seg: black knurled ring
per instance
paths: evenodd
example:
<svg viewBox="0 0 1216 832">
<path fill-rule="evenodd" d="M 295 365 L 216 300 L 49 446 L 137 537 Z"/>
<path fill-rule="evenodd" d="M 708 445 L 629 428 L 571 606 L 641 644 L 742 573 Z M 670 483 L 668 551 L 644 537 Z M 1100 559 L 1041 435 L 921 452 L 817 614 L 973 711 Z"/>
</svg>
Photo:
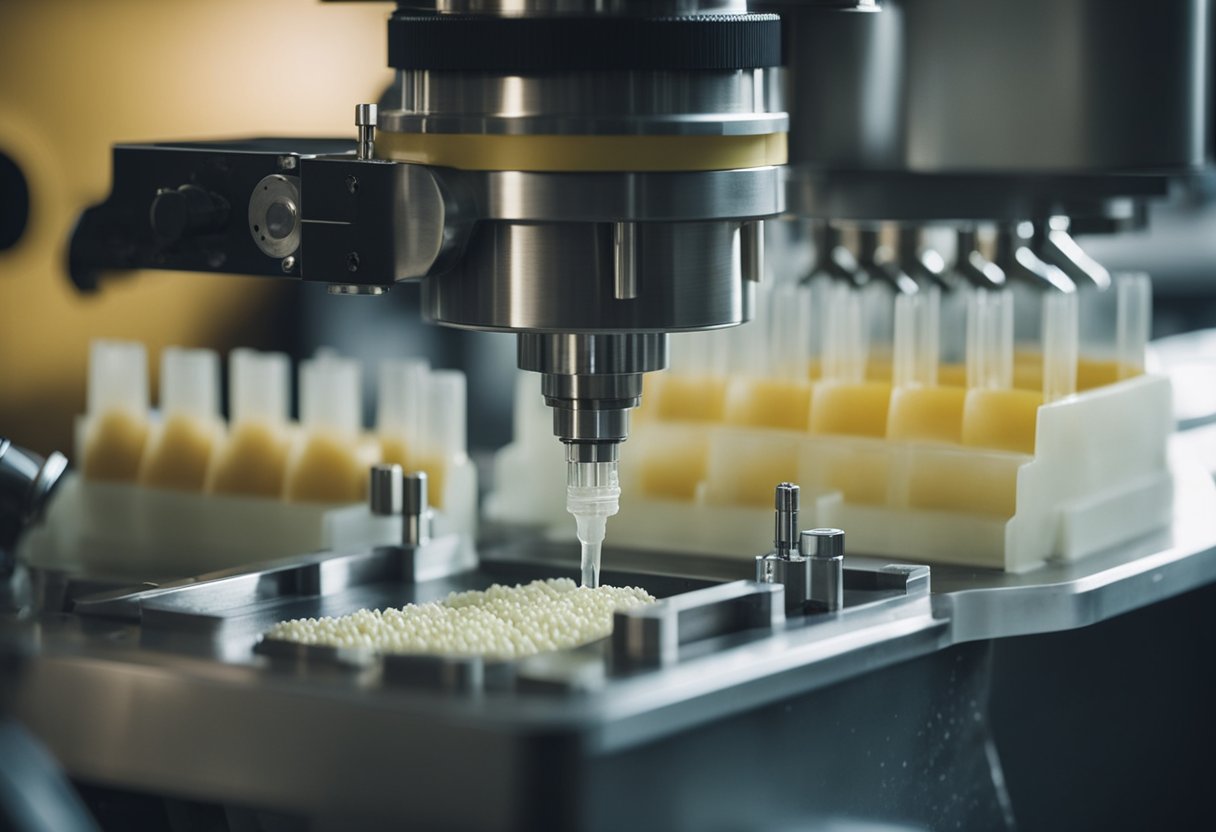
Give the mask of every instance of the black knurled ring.
<svg viewBox="0 0 1216 832">
<path fill-rule="evenodd" d="M 781 63 L 780 19 L 774 14 L 749 14 L 643 18 L 621 17 L 557 17 L 513 18 L 455 15 L 421 15 L 398 12 L 389 21 L 389 65 L 398 69 L 527 73 L 590 70 L 644 70 L 656 71 L 752 69 L 776 66 Z"/>
</svg>

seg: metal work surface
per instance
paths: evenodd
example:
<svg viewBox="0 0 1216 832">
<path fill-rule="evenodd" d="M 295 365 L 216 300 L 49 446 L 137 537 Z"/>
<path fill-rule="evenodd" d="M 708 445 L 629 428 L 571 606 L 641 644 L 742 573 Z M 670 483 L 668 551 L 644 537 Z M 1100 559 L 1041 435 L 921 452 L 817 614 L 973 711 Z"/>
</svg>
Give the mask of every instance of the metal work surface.
<svg viewBox="0 0 1216 832">
<path fill-rule="evenodd" d="M 3 627 L 3 643 L 21 655 L 13 709 L 78 779 L 304 814 L 408 818 L 460 828 L 517 828 L 536 821 L 554 790 L 552 771 L 585 767 L 702 728 L 960 643 L 1085 626 L 1216 581 L 1216 489 L 1202 470 L 1183 470 L 1177 475 L 1177 517 L 1171 530 L 1069 566 L 1054 564 L 1023 576 L 934 566 L 932 595 L 927 569 L 847 556 L 842 611 L 785 618 L 781 585 L 752 583 L 753 562 L 618 551 L 606 554 L 605 583 L 641 585 L 662 599 L 657 606 L 617 614 L 617 637 L 574 650 L 507 664 L 463 659 L 384 659 L 367 653 L 258 643 L 260 633 L 274 621 L 443 598 L 448 592 L 578 573 L 567 546 L 521 541 L 487 549 L 477 569 L 411 583 L 410 568 L 421 569 L 417 555 L 391 547 L 349 555 L 321 555 L 203 581 L 99 594 L 77 600 L 76 614 L 47 612 Z M 455 806 L 450 798 L 467 782 L 479 782 L 479 799 Z M 408 763 L 400 755 L 409 749 L 427 749 Z"/>
</svg>

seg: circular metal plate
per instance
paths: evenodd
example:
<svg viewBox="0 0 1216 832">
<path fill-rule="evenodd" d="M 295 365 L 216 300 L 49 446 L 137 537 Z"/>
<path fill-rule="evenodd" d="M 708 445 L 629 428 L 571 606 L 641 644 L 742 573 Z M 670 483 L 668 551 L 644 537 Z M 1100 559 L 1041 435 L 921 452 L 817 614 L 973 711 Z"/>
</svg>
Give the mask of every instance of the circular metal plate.
<svg viewBox="0 0 1216 832">
<path fill-rule="evenodd" d="M 298 178 L 275 174 L 264 177 L 256 186 L 249 200 L 248 222 L 251 235 L 258 248 L 270 257 L 283 258 L 296 252 L 300 242 L 300 199 Z"/>
</svg>

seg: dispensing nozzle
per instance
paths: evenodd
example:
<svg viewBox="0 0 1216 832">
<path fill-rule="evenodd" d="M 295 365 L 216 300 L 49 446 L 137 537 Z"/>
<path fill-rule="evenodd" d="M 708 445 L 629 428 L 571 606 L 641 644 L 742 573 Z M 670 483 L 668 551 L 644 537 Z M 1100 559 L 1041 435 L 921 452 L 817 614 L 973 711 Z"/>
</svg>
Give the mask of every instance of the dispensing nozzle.
<svg viewBox="0 0 1216 832">
<path fill-rule="evenodd" d="M 554 415 L 554 433 L 567 448 L 567 510 L 575 517 L 581 548 L 583 585 L 598 586 L 600 552 L 608 517 L 618 513 L 620 492 L 618 474 L 619 447 L 629 434 L 629 411 L 640 403 L 643 373 L 665 368 L 667 361 L 667 335 L 660 333 L 612 333 L 590 334 L 526 333 L 519 335 L 519 368 L 542 374 L 542 392 Z"/>
<path fill-rule="evenodd" d="M 567 443 L 567 511 L 575 517 L 577 534 L 581 547 L 581 584 L 593 588 L 598 587 L 602 544 L 605 537 L 607 518 L 618 513 L 620 495 L 617 450 L 617 443 L 594 443 L 610 447 L 588 447 L 591 443 Z"/>
</svg>

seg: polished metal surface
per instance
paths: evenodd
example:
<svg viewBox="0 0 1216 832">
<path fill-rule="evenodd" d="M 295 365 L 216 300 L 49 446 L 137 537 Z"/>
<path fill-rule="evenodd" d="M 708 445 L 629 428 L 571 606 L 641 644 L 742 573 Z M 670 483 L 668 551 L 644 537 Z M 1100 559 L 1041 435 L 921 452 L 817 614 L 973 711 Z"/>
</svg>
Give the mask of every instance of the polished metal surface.
<svg viewBox="0 0 1216 832">
<path fill-rule="evenodd" d="M 857 284 L 858 264 L 852 250 L 845 244 L 843 232 L 840 226 L 823 220 L 811 222 L 808 235 L 813 245 L 813 259 L 811 265 L 803 279 L 807 281 L 816 277 L 823 276 L 849 284 Z"/>
<path fill-rule="evenodd" d="M 947 265 L 941 254 L 927 243 L 925 228 L 913 225 L 903 225 L 896 228 L 895 256 L 899 269 L 923 287 L 936 286 L 948 289 L 947 272 Z"/>
<path fill-rule="evenodd" d="M 707 222 L 639 224 L 637 239 L 637 299 L 617 300 L 611 224 L 576 223 L 547 225 L 489 222 L 477 224 L 461 260 L 445 273 L 423 281 L 423 306 L 428 319 L 453 326 L 489 330 L 581 333 L 694 330 L 735 325 L 751 318 L 754 288 L 742 278 L 739 223 Z"/>
<path fill-rule="evenodd" d="M 274 174 L 265 177 L 259 182 L 250 196 L 248 207 L 248 223 L 251 236 L 254 242 L 263 253 L 273 258 L 284 258 L 295 253 L 299 247 L 301 235 L 300 212 L 300 181 L 299 177 Z"/>
<path fill-rule="evenodd" d="M 1042 260 L 1058 268 L 1078 286 L 1092 286 L 1102 290 L 1111 287 L 1111 276 L 1108 270 L 1088 255 L 1070 234 L 1068 217 L 1054 217 L 1049 220 L 1035 223 L 1032 238 L 1032 247 Z"/>
<path fill-rule="evenodd" d="M 1148 5 L 1137 0 L 1029 0 L 1012 4 L 998 0 L 889 0 L 876 15 L 843 15 L 795 4 L 780 6 L 789 40 L 786 108 L 791 112 L 791 163 L 821 167 L 932 172 L 1105 172 L 1194 168 L 1202 163 L 1208 101 L 1206 62 L 1209 4 L 1203 0 Z"/>
<path fill-rule="evenodd" d="M 845 536 L 843 530 L 832 528 L 817 528 L 802 531 L 799 537 L 798 551 L 803 556 L 824 559 L 832 559 L 843 556 L 845 552 L 844 542 Z"/>
<path fill-rule="evenodd" d="M 376 285 L 356 284 L 329 284 L 327 287 L 328 294 L 342 296 L 380 296 L 385 294 L 389 291 L 388 287 Z"/>
<path fill-rule="evenodd" d="M 758 283 L 763 279 L 765 268 L 764 228 L 762 222 L 753 221 L 742 223 L 740 230 L 740 250 L 741 266 L 744 279 L 749 282 Z"/>
<path fill-rule="evenodd" d="M 665 368 L 667 363 L 667 338 L 658 333 L 636 333 L 627 335 L 523 334 L 518 340 L 518 363 L 521 369 L 537 372 L 569 376 L 593 374 L 608 375 L 646 372 Z"/>
<path fill-rule="evenodd" d="M 967 283 L 978 288 L 993 289 L 1005 286 L 1006 278 L 1004 271 L 985 256 L 981 249 L 977 231 L 972 227 L 964 227 L 957 232 L 956 256 L 952 271 Z"/>
<path fill-rule="evenodd" d="M 704 13 L 741 13 L 747 10 L 746 0 L 404 0 L 397 5 L 403 8 L 443 13 L 511 16 L 596 15 L 682 15 Z"/>
<path fill-rule="evenodd" d="M 844 607 L 844 573 L 845 535 L 842 530 L 833 528 L 817 528 L 802 531 L 799 540 L 799 554 L 808 560 L 810 585 L 808 609 L 815 611 L 833 612 Z"/>
<path fill-rule="evenodd" d="M 789 209 L 807 217 L 863 219 L 954 220 L 1017 220 L 1051 213 L 1070 214 L 1069 204 L 1101 214 L 1101 200 L 1141 194 L 1151 175 L 1187 175 L 1202 166 L 1209 125 L 1210 3 L 1204 0 L 1149 5 L 1135 0 L 1034 0 L 1012 3 L 1001 0 L 889 0 L 877 14 L 842 14 L 800 3 L 760 3 L 758 9 L 781 12 L 787 45 L 783 105 L 790 114 Z"/>
<path fill-rule="evenodd" d="M 430 542 L 432 519 L 428 494 L 428 477 L 425 471 L 415 471 L 404 475 L 402 482 L 403 493 L 402 504 L 402 544 L 408 546 L 421 546 Z"/>
<path fill-rule="evenodd" d="M 759 630 L 776 630 L 785 623 L 783 591 L 780 585 L 743 581 L 736 581 L 676 595 L 652 604 L 617 612 L 614 616 L 611 644 L 614 663 L 620 666 L 662 667 L 677 664 L 681 656 L 681 647 L 696 642 L 737 633 L 755 634 Z"/>
<path fill-rule="evenodd" d="M 1067 292 L 1075 291 L 1076 285 L 1063 270 L 1039 257 L 1031 245 L 1031 223 L 1002 224 L 997 231 L 993 261 L 1009 280 L 1021 282 L 1032 287 Z"/>
<path fill-rule="evenodd" d="M 370 468 L 368 497 L 370 513 L 377 516 L 395 516 L 401 514 L 403 505 L 402 467 L 396 464 L 376 464 Z"/>
<path fill-rule="evenodd" d="M 796 168 L 807 166 L 831 169 L 882 169 L 900 165 L 904 150 L 908 99 L 905 83 L 905 50 L 916 46 L 905 42 L 902 4 L 884 3 L 881 11 L 874 14 L 843 14 L 836 10 L 803 3 L 781 2 L 752 4 L 757 11 L 774 11 L 781 15 L 785 47 L 783 68 L 774 74 L 773 83 L 790 118 L 790 165 Z"/>
<path fill-rule="evenodd" d="M 357 158 L 364 160 L 369 160 L 375 157 L 374 137 L 377 120 L 377 104 L 356 104 L 355 113 L 355 123 L 357 130 Z"/>
<path fill-rule="evenodd" d="M 639 404 L 642 388 L 642 373 L 664 369 L 667 363 L 667 336 L 658 333 L 578 334 L 520 333 L 518 340 L 518 364 L 520 368 L 542 374 L 542 392 L 548 405 L 553 408 L 554 432 L 563 442 L 590 446 L 575 452 L 581 456 L 570 461 L 600 461 L 617 458 L 616 444 L 627 439 L 629 431 L 629 410 Z"/>
<path fill-rule="evenodd" d="M 398 76 L 401 96 L 397 106 L 379 112 L 379 129 L 399 133 L 439 133 L 517 135 L 759 135 L 785 131 L 790 123 L 775 94 L 776 85 L 766 77 L 773 70 L 751 69 L 688 72 L 632 71 L 574 72 L 527 75 L 417 70 L 400 70 Z"/>
<path fill-rule="evenodd" d="M 54 493 L 68 465 L 67 459 L 60 452 L 53 452 L 46 457 L 18 446 L 0 435 L 0 581 L 7 580 L 15 566 L 15 546 L 27 527 L 40 519 L 50 498 Z"/>
<path fill-rule="evenodd" d="M 788 557 L 797 552 L 800 503 L 800 488 L 796 484 L 784 482 L 776 486 L 774 498 L 775 510 L 774 553 L 780 557 Z"/>
<path fill-rule="evenodd" d="M 630 222 L 616 222 L 613 227 L 614 285 L 614 297 L 619 300 L 627 300 L 636 298 L 638 294 L 637 273 L 637 229 L 635 224 Z"/>
<path fill-rule="evenodd" d="M 898 230 L 890 226 L 865 225 L 857 229 L 857 242 L 856 261 L 859 268 L 854 277 L 863 284 L 872 283 L 883 285 L 900 294 L 915 294 L 919 289 L 917 282 L 904 270 L 893 239 L 898 234 Z"/>
<path fill-rule="evenodd" d="M 256 572 L 227 579 L 119 595 L 87 615 L 47 615 L 22 623 L 0 622 L 0 644 L 25 646 L 27 661 L 13 683 L 14 711 L 79 779 L 136 789 L 337 818 L 408 818 L 419 825 L 506 830 L 535 794 L 519 776 L 551 771 L 517 766 L 543 749 L 565 748 L 562 765 L 581 765 L 695 729 L 963 642 L 1084 627 L 1216 581 L 1216 488 L 1205 471 L 1178 466 L 1175 522 L 1168 530 L 1074 563 L 1052 564 L 1020 576 L 963 567 L 934 567 L 931 595 L 928 569 L 853 556 L 845 573 L 843 611 L 787 619 L 783 627 L 679 640 L 675 662 L 596 675 L 605 654 L 556 654 L 538 665 L 520 665 L 513 684 L 500 687 L 487 666 L 481 681 L 444 686 L 419 679 L 418 668 L 398 674 L 383 663 L 347 664 L 332 656 L 279 657 L 252 653 L 259 631 L 282 618 L 346 613 L 362 607 L 438 599 L 452 591 L 578 573 L 569 547 L 529 541 L 485 551 L 480 568 L 423 584 L 405 582 L 387 565 L 378 573 L 358 558 L 342 569 L 333 555 L 318 557 L 298 575 L 269 580 Z M 646 586 L 661 598 L 749 577 L 751 562 L 622 550 L 606 552 L 606 582 Z M 402 748 L 425 749 L 425 777 L 402 777 Z M 490 784 L 475 801 L 451 801 L 472 782 Z M 726 619 L 715 613 L 703 619 L 711 634 Z M 656 572 L 706 576 L 704 580 L 658 576 Z M 680 615 L 691 627 L 698 617 L 690 609 Z"/>
<path fill-rule="evenodd" d="M 774 496 L 775 517 L 774 546 L 773 552 L 756 557 L 755 578 L 758 582 L 782 586 L 784 590 L 784 603 L 786 614 L 793 616 L 804 614 L 810 595 L 810 565 L 808 559 L 801 556 L 798 551 L 798 534 L 800 503 L 800 487 L 787 481 L 776 485 Z"/>
<path fill-rule="evenodd" d="M 444 170 L 438 173 L 451 189 L 467 195 L 479 219 L 520 221 L 585 222 L 681 222 L 719 220 L 761 219 L 778 215 L 785 209 L 780 167 L 765 167 L 697 172 L 598 173 L 555 173 L 512 171 L 466 172 Z"/>
<path fill-rule="evenodd" d="M 810 598 L 810 561 L 798 555 L 780 556 L 774 553 L 756 557 L 755 581 L 783 587 L 784 595 L 783 601 L 786 615 L 791 617 L 806 614 L 806 605 Z"/>
</svg>

